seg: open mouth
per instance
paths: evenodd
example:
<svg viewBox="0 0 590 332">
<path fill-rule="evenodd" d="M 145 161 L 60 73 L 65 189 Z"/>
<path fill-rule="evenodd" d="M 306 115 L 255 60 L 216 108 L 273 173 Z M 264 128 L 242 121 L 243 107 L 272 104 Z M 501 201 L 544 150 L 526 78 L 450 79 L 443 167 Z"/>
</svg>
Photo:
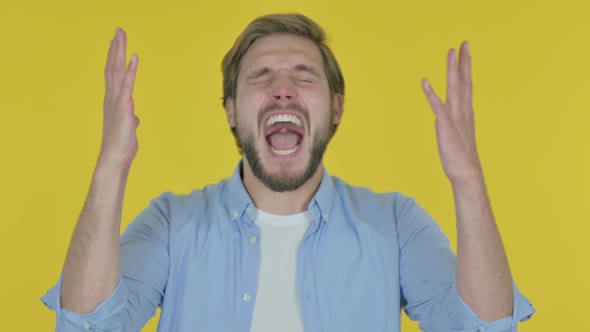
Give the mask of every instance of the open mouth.
<svg viewBox="0 0 590 332">
<path fill-rule="evenodd" d="M 264 136 L 266 139 L 267 145 L 272 155 L 277 158 L 282 159 L 294 158 L 298 153 L 300 147 L 305 135 L 305 129 L 303 125 L 303 121 L 298 115 L 290 113 L 279 113 L 269 116 L 264 124 Z"/>
</svg>

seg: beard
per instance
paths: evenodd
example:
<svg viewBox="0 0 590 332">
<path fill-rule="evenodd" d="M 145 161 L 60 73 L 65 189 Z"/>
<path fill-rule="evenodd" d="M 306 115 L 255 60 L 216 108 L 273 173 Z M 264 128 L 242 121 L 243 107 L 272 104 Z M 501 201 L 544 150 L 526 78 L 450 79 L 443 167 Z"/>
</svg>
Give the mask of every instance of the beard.
<svg viewBox="0 0 590 332">
<path fill-rule="evenodd" d="M 255 135 L 251 133 L 244 135 L 240 134 L 241 130 L 237 130 L 237 139 L 250 166 L 254 175 L 268 188 L 275 192 L 286 192 L 293 191 L 299 188 L 309 180 L 314 175 L 322 160 L 324 154 L 333 132 L 333 128 L 328 122 L 323 130 L 319 130 L 315 133 L 313 141 L 309 151 L 310 157 L 308 162 L 303 171 L 298 174 L 291 175 L 273 174 L 267 171 L 264 166 L 260 157 L 260 151 L 256 149 L 255 142 Z"/>
</svg>

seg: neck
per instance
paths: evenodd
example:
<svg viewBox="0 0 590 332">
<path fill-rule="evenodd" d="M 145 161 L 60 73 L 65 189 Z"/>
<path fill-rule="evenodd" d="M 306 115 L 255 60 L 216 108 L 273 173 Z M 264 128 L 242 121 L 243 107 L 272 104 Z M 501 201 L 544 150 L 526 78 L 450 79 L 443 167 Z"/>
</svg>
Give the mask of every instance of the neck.
<svg viewBox="0 0 590 332">
<path fill-rule="evenodd" d="M 286 215 L 298 213 L 306 211 L 311 200 L 315 194 L 320 184 L 323 173 L 323 163 L 320 163 L 313 176 L 304 184 L 296 190 L 288 192 L 276 192 L 271 190 L 267 187 L 254 175 L 246 158 L 243 158 L 243 182 L 246 189 L 252 200 L 257 208 L 269 213 L 280 215 Z"/>
</svg>

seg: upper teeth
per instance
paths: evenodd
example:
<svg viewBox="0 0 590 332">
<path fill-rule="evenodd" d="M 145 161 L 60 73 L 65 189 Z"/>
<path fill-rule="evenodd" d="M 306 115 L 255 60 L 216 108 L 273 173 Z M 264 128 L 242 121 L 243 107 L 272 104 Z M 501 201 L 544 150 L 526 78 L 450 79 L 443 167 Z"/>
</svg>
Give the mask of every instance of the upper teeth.
<svg viewBox="0 0 590 332">
<path fill-rule="evenodd" d="M 266 127 L 269 127 L 275 123 L 280 122 L 287 122 L 292 123 L 300 127 L 302 126 L 302 123 L 300 119 L 293 115 L 285 114 L 278 114 L 280 115 L 275 115 L 270 117 L 267 121 L 266 123 Z"/>
</svg>

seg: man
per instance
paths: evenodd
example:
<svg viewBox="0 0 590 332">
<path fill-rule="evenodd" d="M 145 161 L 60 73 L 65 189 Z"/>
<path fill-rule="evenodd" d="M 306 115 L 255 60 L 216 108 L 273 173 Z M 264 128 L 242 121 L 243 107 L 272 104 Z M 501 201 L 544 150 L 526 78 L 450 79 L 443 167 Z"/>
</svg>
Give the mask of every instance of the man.
<svg viewBox="0 0 590 332">
<path fill-rule="evenodd" d="M 446 238 L 431 217 L 412 200 L 400 194 L 375 194 L 365 189 L 355 188 L 326 173 L 321 158 L 341 119 L 344 100 L 344 80 L 334 56 L 324 42 L 324 33 L 319 25 L 302 15 L 268 15 L 252 21 L 223 60 L 224 90 L 223 103 L 230 126 L 244 157 L 231 178 L 184 196 L 165 193 L 151 203 L 118 239 L 127 174 L 137 151 L 136 128 L 140 122 L 134 113 L 132 92 L 139 59 L 134 54 L 126 69 L 126 34 L 119 28 L 109 50 L 105 73 L 106 84 L 103 141 L 88 198 L 75 231 L 60 281 L 42 298 L 46 305 L 57 312 L 57 331 L 139 331 L 160 305 L 160 331 L 400 331 L 400 306 L 427 331 L 515 331 L 517 322 L 528 319 L 535 311 L 515 287 L 488 200 L 475 143 L 469 51 L 467 42 L 460 47 L 458 58 L 453 48 L 448 55 L 448 101 L 443 104 L 425 79 L 422 86 L 435 114 L 438 144 L 442 165 L 454 191 L 458 233 L 457 256 L 453 254 Z"/>
</svg>

